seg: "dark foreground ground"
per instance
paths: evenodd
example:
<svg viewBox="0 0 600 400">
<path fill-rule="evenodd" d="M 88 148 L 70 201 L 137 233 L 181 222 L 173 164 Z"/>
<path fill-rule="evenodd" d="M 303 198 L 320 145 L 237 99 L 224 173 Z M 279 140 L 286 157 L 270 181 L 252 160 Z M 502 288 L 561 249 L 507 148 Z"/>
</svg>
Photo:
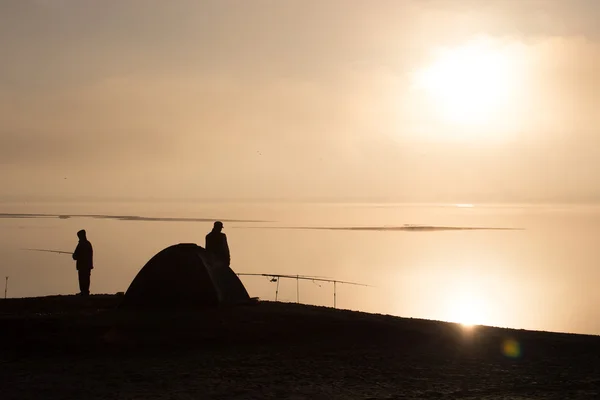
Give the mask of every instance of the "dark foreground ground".
<svg viewBox="0 0 600 400">
<path fill-rule="evenodd" d="M 480 327 L 467 331 L 458 325 L 424 320 L 408 319 L 284 303 L 261 302 L 256 305 L 210 311 L 148 312 L 117 311 L 119 296 L 105 295 L 85 299 L 72 296 L 0 300 L 0 399 L 363 399 L 600 399 L 600 337 L 559 334 Z"/>
</svg>

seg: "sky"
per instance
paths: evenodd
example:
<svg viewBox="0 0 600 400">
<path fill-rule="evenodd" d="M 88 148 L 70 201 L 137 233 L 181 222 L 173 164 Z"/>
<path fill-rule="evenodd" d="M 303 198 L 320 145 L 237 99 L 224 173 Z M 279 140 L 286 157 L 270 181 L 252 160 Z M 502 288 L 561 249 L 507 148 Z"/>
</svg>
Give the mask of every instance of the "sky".
<svg viewBox="0 0 600 400">
<path fill-rule="evenodd" d="M 109 0 L 9 0 L 0 2 L 0 198 L 81 197 L 276 199 L 334 198 L 341 201 L 352 198 L 420 202 L 600 202 L 600 144 L 598 107 L 600 103 L 600 2 L 593 0 L 404 0 L 400 1 L 226 0 L 205 1 Z"/>
</svg>

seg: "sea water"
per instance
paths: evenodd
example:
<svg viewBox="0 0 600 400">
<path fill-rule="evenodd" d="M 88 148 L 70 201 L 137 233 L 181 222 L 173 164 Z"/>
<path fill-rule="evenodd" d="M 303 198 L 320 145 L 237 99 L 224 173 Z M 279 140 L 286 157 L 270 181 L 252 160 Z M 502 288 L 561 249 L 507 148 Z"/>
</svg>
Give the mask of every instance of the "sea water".
<svg viewBox="0 0 600 400">
<path fill-rule="evenodd" d="M 74 262 L 69 255 L 22 250 L 28 248 L 73 251 L 77 243 L 76 231 L 86 229 L 95 251 L 95 268 L 92 274 L 91 293 L 124 292 L 135 275 L 152 256 L 167 246 L 178 243 L 204 244 L 204 237 L 216 219 L 224 220 L 232 257 L 232 268 L 239 273 L 292 274 L 318 276 L 365 284 L 370 286 L 336 284 L 336 306 L 341 308 L 410 317 L 519 328 L 596 334 L 600 333 L 600 245 L 600 207 L 593 205 L 390 204 L 257 202 L 105 202 L 0 202 L 0 275 L 8 278 L 8 297 L 22 297 L 77 293 L 78 287 Z M 333 285 L 328 282 L 280 279 L 278 300 L 333 306 Z M 250 295 L 274 301 L 277 284 L 267 277 L 241 276 Z M 506 230 L 438 230 L 434 227 L 457 228 L 511 228 Z M 431 230 L 403 230 L 407 225 L 428 226 Z M 354 230 L 367 227 L 372 230 Z"/>
</svg>

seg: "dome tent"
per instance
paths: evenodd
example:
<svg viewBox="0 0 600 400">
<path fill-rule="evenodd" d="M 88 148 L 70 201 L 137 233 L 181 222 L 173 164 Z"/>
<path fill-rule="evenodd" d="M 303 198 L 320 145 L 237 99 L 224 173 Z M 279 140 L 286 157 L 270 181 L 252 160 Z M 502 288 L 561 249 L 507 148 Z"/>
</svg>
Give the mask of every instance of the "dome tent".
<svg viewBox="0 0 600 400">
<path fill-rule="evenodd" d="M 200 307 L 215 306 L 225 304 L 238 304 L 250 302 L 249 295 L 239 278 L 229 266 L 216 263 L 205 249 L 195 244 L 182 243 L 168 247 L 151 258 L 139 272 L 130 285 L 124 297 L 121 307 L 154 307 L 158 308 L 171 307 Z"/>
</svg>

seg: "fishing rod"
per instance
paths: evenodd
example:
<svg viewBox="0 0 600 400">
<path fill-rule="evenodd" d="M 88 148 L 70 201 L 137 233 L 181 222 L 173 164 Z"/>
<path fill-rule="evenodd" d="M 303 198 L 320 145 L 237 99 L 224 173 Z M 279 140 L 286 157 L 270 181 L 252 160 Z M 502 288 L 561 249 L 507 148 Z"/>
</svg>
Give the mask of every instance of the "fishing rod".
<svg viewBox="0 0 600 400">
<path fill-rule="evenodd" d="M 57 250 L 43 249 L 37 249 L 25 248 L 27 249 L 22 249 L 20 250 L 28 251 L 49 252 L 51 253 L 64 254 L 72 255 L 74 253 L 70 252 Z M 8 282 L 9 277 L 7 275 L 5 278 L 5 290 L 4 297 L 6 300 L 7 296 Z"/>
<path fill-rule="evenodd" d="M 332 279 L 332 278 L 324 276 L 320 276 L 298 275 L 294 275 L 276 274 L 272 274 L 252 273 L 237 273 L 237 275 L 248 276 L 256 276 L 275 277 L 292 278 L 296 279 L 296 278 L 312 280 L 321 279 Z"/>
<path fill-rule="evenodd" d="M 327 278 L 329 277 L 301 275 L 293 275 L 271 274 L 249 273 L 239 273 L 236 275 L 245 276 L 263 276 L 268 277 L 270 282 L 277 282 L 276 288 L 275 299 L 276 302 L 278 298 L 279 286 L 279 279 L 284 278 L 297 279 L 297 302 L 299 302 L 299 279 L 310 280 L 315 281 L 313 280 L 318 280 L 322 278 Z"/>
<path fill-rule="evenodd" d="M 55 250 L 41 249 L 21 249 L 24 250 L 29 251 L 48 252 L 60 254 L 67 254 L 72 255 L 73 253 L 71 252 Z"/>
<path fill-rule="evenodd" d="M 277 282 L 275 301 L 277 301 L 278 296 L 279 280 L 280 278 L 297 279 L 297 303 L 299 303 L 299 280 L 308 280 L 313 281 L 328 282 L 333 283 L 333 288 L 334 308 L 336 308 L 337 288 L 337 283 L 345 284 L 368 287 L 372 287 L 373 286 L 361 283 L 345 281 L 321 277 L 302 275 L 271 274 L 257 273 L 237 273 L 237 275 L 242 276 L 263 276 L 271 278 L 270 282 Z"/>
</svg>

